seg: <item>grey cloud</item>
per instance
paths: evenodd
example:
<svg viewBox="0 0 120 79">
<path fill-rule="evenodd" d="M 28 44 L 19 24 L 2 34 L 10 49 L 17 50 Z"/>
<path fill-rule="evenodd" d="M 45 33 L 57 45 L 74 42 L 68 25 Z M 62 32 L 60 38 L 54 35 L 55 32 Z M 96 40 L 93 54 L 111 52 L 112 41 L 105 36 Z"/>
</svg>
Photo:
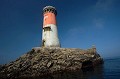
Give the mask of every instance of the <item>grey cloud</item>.
<svg viewBox="0 0 120 79">
<path fill-rule="evenodd" d="M 100 18 L 96 18 L 93 20 L 93 24 L 96 28 L 100 29 L 104 28 L 104 20 Z"/>
<path fill-rule="evenodd" d="M 108 10 L 114 5 L 117 0 L 98 0 L 96 3 L 95 8 L 97 9 L 104 10 Z"/>
</svg>

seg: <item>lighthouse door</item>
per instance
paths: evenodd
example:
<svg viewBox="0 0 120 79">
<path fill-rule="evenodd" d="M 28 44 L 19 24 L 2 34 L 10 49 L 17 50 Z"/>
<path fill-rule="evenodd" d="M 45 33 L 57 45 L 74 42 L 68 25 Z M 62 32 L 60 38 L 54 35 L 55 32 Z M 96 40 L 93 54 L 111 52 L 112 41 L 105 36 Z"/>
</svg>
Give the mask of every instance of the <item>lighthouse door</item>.
<svg viewBox="0 0 120 79">
<path fill-rule="evenodd" d="M 44 48 L 45 44 L 45 40 L 42 41 L 42 45 Z"/>
</svg>

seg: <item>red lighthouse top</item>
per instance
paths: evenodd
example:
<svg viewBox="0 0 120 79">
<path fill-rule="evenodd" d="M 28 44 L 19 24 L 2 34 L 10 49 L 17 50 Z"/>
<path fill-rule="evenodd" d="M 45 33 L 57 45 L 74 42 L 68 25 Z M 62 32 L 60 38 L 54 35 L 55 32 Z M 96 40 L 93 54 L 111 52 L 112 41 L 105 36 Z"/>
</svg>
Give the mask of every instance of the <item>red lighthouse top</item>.
<svg viewBox="0 0 120 79">
<path fill-rule="evenodd" d="M 57 12 L 55 8 L 51 6 L 47 6 L 43 8 L 43 17 L 44 15 L 43 27 L 44 27 L 48 24 L 52 24 L 56 25 L 56 18 Z"/>
</svg>

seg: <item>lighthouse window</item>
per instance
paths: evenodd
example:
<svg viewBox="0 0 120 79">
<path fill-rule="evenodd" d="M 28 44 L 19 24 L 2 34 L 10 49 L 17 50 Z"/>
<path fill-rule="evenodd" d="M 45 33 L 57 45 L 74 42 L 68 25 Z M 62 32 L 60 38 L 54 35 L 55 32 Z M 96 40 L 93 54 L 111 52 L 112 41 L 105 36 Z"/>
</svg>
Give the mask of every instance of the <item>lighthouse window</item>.
<svg viewBox="0 0 120 79">
<path fill-rule="evenodd" d="M 51 31 L 51 27 L 46 27 L 45 26 L 44 31 Z"/>
</svg>

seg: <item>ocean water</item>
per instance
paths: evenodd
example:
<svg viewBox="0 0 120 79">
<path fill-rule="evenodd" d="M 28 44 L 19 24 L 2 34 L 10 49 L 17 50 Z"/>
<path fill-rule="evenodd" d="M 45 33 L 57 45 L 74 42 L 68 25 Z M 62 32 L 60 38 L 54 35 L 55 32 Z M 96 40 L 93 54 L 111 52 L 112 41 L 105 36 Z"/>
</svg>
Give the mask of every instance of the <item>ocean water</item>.
<svg viewBox="0 0 120 79">
<path fill-rule="evenodd" d="M 102 70 L 103 68 L 103 78 L 106 79 L 120 79 L 120 56 L 119 58 L 115 58 L 107 59 L 104 60 L 104 64 Z"/>
<path fill-rule="evenodd" d="M 91 69 L 92 68 L 85 69 L 87 70 L 79 70 L 75 72 L 64 72 L 60 74 L 49 76 L 48 76 L 41 78 L 38 79 L 120 79 L 120 57 L 118 58 L 116 58 L 104 59 L 104 64 L 103 64 Z"/>
</svg>

